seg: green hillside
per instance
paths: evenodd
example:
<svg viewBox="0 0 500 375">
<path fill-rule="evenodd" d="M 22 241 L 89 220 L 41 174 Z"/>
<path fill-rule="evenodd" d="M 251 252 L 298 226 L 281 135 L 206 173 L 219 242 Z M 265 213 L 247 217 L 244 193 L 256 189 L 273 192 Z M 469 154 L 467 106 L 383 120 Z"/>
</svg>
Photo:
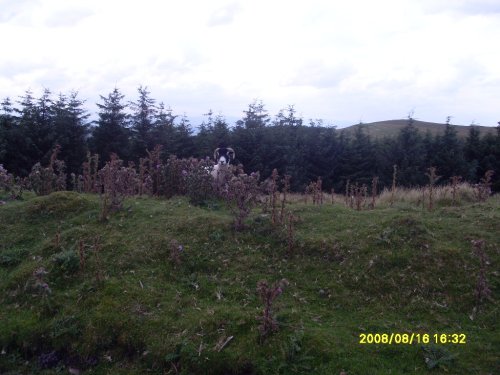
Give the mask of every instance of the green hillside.
<svg viewBox="0 0 500 375">
<path fill-rule="evenodd" d="M 348 134 L 353 134 L 356 128 L 362 126 L 366 133 L 374 138 L 393 137 L 397 136 L 401 128 L 405 127 L 408 123 L 408 119 L 402 119 L 398 120 L 392 120 L 375 122 L 363 124 L 359 124 L 340 129 Z M 423 135 L 428 131 L 433 135 L 443 134 L 446 125 L 444 124 L 414 120 L 414 125 Z M 457 135 L 461 138 L 466 138 L 468 135 L 470 126 L 454 125 L 453 126 L 457 131 Z M 496 134 L 496 130 L 495 127 L 481 126 L 477 126 L 482 136 L 489 134 Z"/>
<path fill-rule="evenodd" d="M 431 212 L 405 202 L 357 212 L 341 204 L 316 206 L 299 202 L 288 205 L 298 219 L 293 229 L 271 226 L 269 213 L 255 209 L 241 232 L 231 230 L 232 215 L 221 202 L 197 208 L 178 196 L 168 200 L 148 198 L 126 199 L 124 209 L 111 215 L 106 223 L 99 222 L 99 199 L 96 195 L 58 192 L 42 197 L 29 197 L 22 201 L 8 201 L 0 207 L 0 374 L 341 374 L 498 374 L 500 339 L 498 327 L 498 274 L 500 235 L 500 197 L 493 197 L 483 203 L 463 202 L 457 206 L 441 205 Z M 271 304 L 277 330 L 263 337 L 259 332 L 264 306 L 256 290 L 259 281 L 266 280 L 271 285 L 285 278 L 289 283 Z M 471 240 L 484 239 L 488 262 L 481 265 L 471 246 Z M 361 334 L 371 342 L 372 334 L 388 334 L 377 337 L 393 344 L 360 344 Z M 484 293 L 479 306 L 475 292 Z M 413 335 L 413 344 L 396 343 L 397 339 L 408 342 Z M 291 251 L 287 248 L 290 237 L 293 241 Z M 486 284 L 477 283 L 482 274 Z"/>
</svg>

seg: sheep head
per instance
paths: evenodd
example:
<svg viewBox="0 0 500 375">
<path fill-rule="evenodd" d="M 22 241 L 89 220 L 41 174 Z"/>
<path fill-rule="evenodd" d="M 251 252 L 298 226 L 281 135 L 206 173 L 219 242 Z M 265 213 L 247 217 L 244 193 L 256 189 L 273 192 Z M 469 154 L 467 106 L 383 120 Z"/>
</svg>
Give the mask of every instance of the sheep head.
<svg viewBox="0 0 500 375">
<path fill-rule="evenodd" d="M 215 162 L 219 165 L 223 165 L 230 164 L 235 158 L 235 151 L 231 148 L 227 147 L 222 147 L 215 149 L 214 156 Z"/>
</svg>

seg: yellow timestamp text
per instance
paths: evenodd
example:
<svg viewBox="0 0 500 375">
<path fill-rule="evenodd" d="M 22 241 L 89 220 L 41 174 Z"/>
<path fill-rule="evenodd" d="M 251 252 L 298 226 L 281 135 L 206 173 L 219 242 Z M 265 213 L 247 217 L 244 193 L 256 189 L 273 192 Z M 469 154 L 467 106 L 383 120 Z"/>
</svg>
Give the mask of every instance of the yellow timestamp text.
<svg viewBox="0 0 500 375">
<path fill-rule="evenodd" d="M 466 344 L 467 340 L 466 334 L 462 333 L 435 333 L 431 334 L 427 333 L 359 333 L 359 344 L 374 344 L 397 345 L 430 344 Z"/>
</svg>

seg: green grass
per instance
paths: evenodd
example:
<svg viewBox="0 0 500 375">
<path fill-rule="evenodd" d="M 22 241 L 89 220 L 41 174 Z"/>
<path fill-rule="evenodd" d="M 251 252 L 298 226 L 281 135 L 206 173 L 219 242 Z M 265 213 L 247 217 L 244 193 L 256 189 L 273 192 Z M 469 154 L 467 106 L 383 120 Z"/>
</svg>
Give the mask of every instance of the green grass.
<svg viewBox="0 0 500 375">
<path fill-rule="evenodd" d="M 222 204 L 204 208 L 191 206 L 186 199 L 177 197 L 169 200 L 138 198 L 125 200 L 125 210 L 112 214 L 108 223 L 99 223 L 99 202 L 97 196 L 62 192 L 43 197 L 30 196 L 23 202 L 9 202 L 0 209 L 0 374 L 33 373 L 46 374 L 67 373 L 70 366 L 91 374 L 181 373 L 186 374 L 338 374 L 343 370 L 350 374 L 486 374 L 499 372 L 498 277 L 500 230 L 500 200 L 497 196 L 484 203 L 439 208 L 431 212 L 406 204 L 358 212 L 339 205 L 315 206 L 295 202 L 289 207 L 300 220 L 296 225 L 295 248 L 288 254 L 285 232 L 271 226 L 269 216 L 256 209 L 247 222 L 247 229 L 237 234 L 231 230 L 232 217 Z M 360 345 L 359 334 L 364 333 L 442 333 L 466 333 L 466 345 Z M 272 283 L 285 277 L 291 283 L 276 301 L 276 316 L 281 329 L 261 343 L 257 319 L 263 307 L 256 293 L 257 281 L 265 279 Z M 479 262 L 471 251 L 471 239 L 485 238 L 489 260 L 487 275 L 493 298 L 472 315 Z M 169 261 L 171 239 L 185 246 L 180 266 Z M 33 272 L 43 266 L 48 273 L 44 279 L 51 289 L 50 295 L 37 287 Z M 85 269 L 81 272 L 77 241 L 85 241 Z M 49 369 L 40 367 L 41 361 L 55 350 L 57 358 Z M 97 257 L 92 246 L 96 236 L 100 237 L 101 250 Z M 430 371 L 424 358 L 432 357 L 438 365 Z M 60 233 L 60 247 L 55 246 L 56 233 Z M 220 344 L 233 337 L 220 351 Z"/>
</svg>

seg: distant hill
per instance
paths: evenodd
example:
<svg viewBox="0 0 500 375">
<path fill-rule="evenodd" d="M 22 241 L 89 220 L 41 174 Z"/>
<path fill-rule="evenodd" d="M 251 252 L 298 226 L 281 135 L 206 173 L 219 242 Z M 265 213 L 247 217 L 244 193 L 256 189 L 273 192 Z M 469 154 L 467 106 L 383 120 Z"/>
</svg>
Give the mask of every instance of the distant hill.
<svg viewBox="0 0 500 375">
<path fill-rule="evenodd" d="M 408 123 L 408 119 L 401 119 L 397 120 L 391 120 L 375 122 L 370 123 L 353 125 L 340 130 L 352 135 L 358 127 L 363 126 L 366 133 L 370 135 L 373 138 L 394 137 L 398 135 L 401 128 L 405 127 Z M 432 135 L 443 134 L 446 125 L 441 123 L 436 123 L 414 120 L 414 126 L 424 135 L 428 130 Z M 458 136 L 461 138 L 466 138 L 469 132 L 470 126 L 456 125 L 452 125 L 457 131 Z M 496 127 L 477 126 L 480 130 L 481 137 L 488 133 L 495 134 L 496 132 Z"/>
</svg>

